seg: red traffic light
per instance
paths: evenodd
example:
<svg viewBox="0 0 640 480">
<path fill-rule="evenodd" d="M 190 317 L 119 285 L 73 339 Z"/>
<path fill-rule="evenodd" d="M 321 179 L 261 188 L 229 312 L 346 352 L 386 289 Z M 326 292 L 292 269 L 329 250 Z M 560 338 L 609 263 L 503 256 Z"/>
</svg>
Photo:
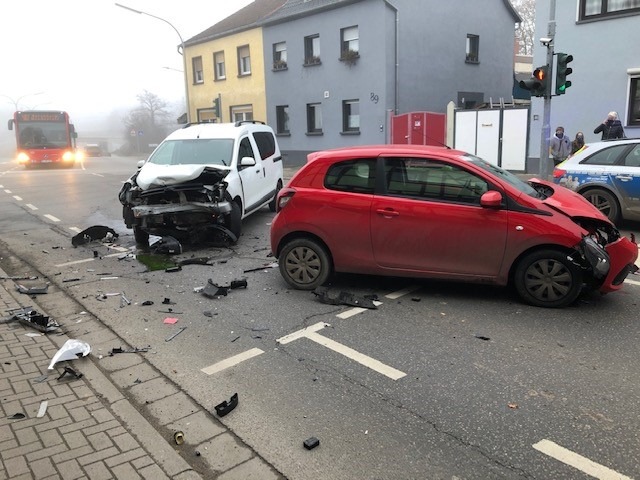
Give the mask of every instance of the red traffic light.
<svg viewBox="0 0 640 480">
<path fill-rule="evenodd" d="M 541 68 L 536 68 L 533 73 L 533 77 L 540 81 L 542 81 L 545 79 L 546 73 L 545 69 Z"/>
</svg>

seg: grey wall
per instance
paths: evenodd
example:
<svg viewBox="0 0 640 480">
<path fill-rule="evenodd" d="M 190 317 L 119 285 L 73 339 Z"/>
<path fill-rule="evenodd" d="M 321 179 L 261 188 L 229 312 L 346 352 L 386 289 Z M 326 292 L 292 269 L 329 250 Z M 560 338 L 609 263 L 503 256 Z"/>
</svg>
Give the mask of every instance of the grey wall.
<svg viewBox="0 0 640 480">
<path fill-rule="evenodd" d="M 445 113 L 448 101 L 457 101 L 460 92 L 480 92 L 485 101 L 502 97 L 510 100 L 513 82 L 513 57 L 514 19 L 502 0 L 441 2 L 436 0 L 363 0 L 301 18 L 263 26 L 266 72 L 267 122 L 276 127 L 276 105 L 289 105 L 290 136 L 278 137 L 287 164 L 294 165 L 305 163 L 307 152 L 351 145 L 389 143 L 388 127 L 390 114 L 424 110 Z M 352 67 L 340 61 L 340 28 L 358 25 L 360 57 Z M 360 100 L 360 135 L 342 135 L 342 100 L 356 98 Z M 322 102 L 323 136 L 306 136 L 306 103 Z M 304 37 L 319 33 L 322 65 L 304 67 Z M 287 43 L 288 70 L 271 71 L 272 45 L 282 41 Z M 465 59 L 466 34 L 480 35 L 479 64 L 466 64 Z"/>
</svg>

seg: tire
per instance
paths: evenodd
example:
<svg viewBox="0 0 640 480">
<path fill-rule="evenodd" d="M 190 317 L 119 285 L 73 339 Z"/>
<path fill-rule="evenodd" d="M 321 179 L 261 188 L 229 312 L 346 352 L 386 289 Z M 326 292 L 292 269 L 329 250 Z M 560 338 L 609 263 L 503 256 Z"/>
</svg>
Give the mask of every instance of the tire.
<svg viewBox="0 0 640 480">
<path fill-rule="evenodd" d="M 224 223 L 227 228 L 238 238 L 240 237 L 242 229 L 242 217 L 241 208 L 239 204 L 235 201 L 231 201 L 232 210 L 229 214 L 225 216 Z"/>
<path fill-rule="evenodd" d="M 279 179 L 276 188 L 274 197 L 271 202 L 270 201 L 268 205 L 271 212 L 275 212 L 277 208 L 277 199 L 279 191 L 282 189 L 282 183 Z"/>
<path fill-rule="evenodd" d="M 523 301 L 534 306 L 550 308 L 561 308 L 569 305 L 575 301 L 581 292 L 582 288 L 582 274 L 579 267 L 575 265 L 567 258 L 567 254 L 557 250 L 548 249 L 532 252 L 521 259 L 514 274 L 514 282 L 517 293 Z"/>
<path fill-rule="evenodd" d="M 602 189 L 589 189 L 581 194 L 614 224 L 619 220 L 620 214 L 620 207 L 616 197 L 609 191 Z"/>
<path fill-rule="evenodd" d="M 313 290 L 322 285 L 329 279 L 332 269 L 332 263 L 326 249 L 317 242 L 313 240 L 304 238 L 299 238 L 290 241 L 283 247 L 279 256 L 279 267 L 281 274 L 287 283 L 295 289 L 304 290 Z"/>
<path fill-rule="evenodd" d="M 143 230 L 138 226 L 133 225 L 133 231 L 134 237 L 136 244 L 144 246 L 149 246 L 149 233 Z"/>
</svg>

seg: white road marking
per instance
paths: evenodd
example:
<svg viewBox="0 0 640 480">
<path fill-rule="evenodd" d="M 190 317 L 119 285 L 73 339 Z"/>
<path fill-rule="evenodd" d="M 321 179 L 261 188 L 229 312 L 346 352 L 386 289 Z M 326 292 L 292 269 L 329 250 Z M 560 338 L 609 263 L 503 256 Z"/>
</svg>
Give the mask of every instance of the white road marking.
<svg viewBox="0 0 640 480">
<path fill-rule="evenodd" d="M 20 197 L 16 195 L 14 195 L 13 198 L 18 201 L 22 201 L 23 199 Z"/>
<path fill-rule="evenodd" d="M 625 283 L 627 283 L 635 285 L 640 285 L 640 281 L 631 280 L 627 278 L 627 279 L 624 280 Z"/>
<path fill-rule="evenodd" d="M 80 228 L 76 227 L 69 227 L 69 230 L 73 231 L 77 233 L 80 233 L 82 230 Z"/>
<path fill-rule="evenodd" d="M 306 338 L 345 356 L 359 363 L 364 366 L 395 380 L 399 379 L 407 375 L 406 374 L 366 355 L 319 334 L 317 332 L 331 325 L 323 322 L 319 322 L 315 324 L 287 335 L 276 340 L 279 344 L 286 344 L 301 338 Z"/>
<path fill-rule="evenodd" d="M 397 380 L 407 375 L 403 372 L 402 372 L 379 361 L 335 341 L 314 332 L 309 332 L 306 336 L 307 338 L 349 358 L 365 366 L 394 380 Z"/>
<path fill-rule="evenodd" d="M 3 190 L 6 192 L 4 193 L 11 194 L 12 192 L 12 191 L 7 189 Z"/>
<path fill-rule="evenodd" d="M 234 366 L 246 360 L 250 359 L 265 352 L 258 348 L 253 348 L 237 355 L 236 355 L 205 368 L 201 369 L 202 372 L 208 375 L 212 375 L 230 367 Z"/>
<path fill-rule="evenodd" d="M 37 210 L 39 209 L 35 206 L 31 204 L 26 204 L 26 206 L 32 210 Z"/>
<path fill-rule="evenodd" d="M 599 464 L 589 459 L 571 451 L 555 443 L 545 439 L 533 445 L 533 448 L 559 461 L 575 468 L 591 476 L 600 480 L 632 480 L 631 478 L 621 474 L 609 468 Z"/>
<path fill-rule="evenodd" d="M 345 319 L 355 315 L 363 312 L 368 310 L 370 309 L 359 307 L 355 307 L 351 309 L 336 315 L 338 318 Z M 376 301 L 372 302 L 377 306 L 382 305 L 382 302 Z"/>
<path fill-rule="evenodd" d="M 60 222 L 61 220 L 54 216 L 49 214 L 44 214 L 43 216 L 54 222 Z"/>
<path fill-rule="evenodd" d="M 94 261 L 97 259 L 94 257 L 90 258 L 89 258 L 73 261 L 55 265 L 55 267 L 61 267 L 78 264 L 90 262 Z M 113 254 L 105 255 L 101 258 L 106 258 L 119 256 L 122 254 L 120 253 L 115 253 Z M 124 247 L 118 247 L 120 248 L 124 251 L 128 251 L 129 250 L 122 248 Z"/>
<path fill-rule="evenodd" d="M 396 292 L 393 292 L 387 295 L 385 295 L 385 298 L 392 299 L 396 299 L 413 292 L 419 289 L 421 287 L 415 286 L 411 286 L 413 287 L 408 287 L 404 289 L 402 289 Z"/>
</svg>

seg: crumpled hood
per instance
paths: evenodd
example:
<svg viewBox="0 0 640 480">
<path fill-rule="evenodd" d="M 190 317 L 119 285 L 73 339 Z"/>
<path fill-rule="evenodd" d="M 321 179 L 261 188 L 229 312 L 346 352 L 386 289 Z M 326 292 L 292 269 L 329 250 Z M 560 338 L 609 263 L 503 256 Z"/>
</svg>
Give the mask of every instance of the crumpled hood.
<svg viewBox="0 0 640 480">
<path fill-rule="evenodd" d="M 555 184 L 551 182 L 538 179 L 531 179 L 530 183 L 539 183 L 552 189 L 555 193 L 541 202 L 573 218 L 578 217 L 590 218 L 600 220 L 610 225 L 611 223 L 608 218 L 586 199 L 581 195 L 567 188 Z"/>
<path fill-rule="evenodd" d="M 141 168 L 138 173 L 136 180 L 137 184 L 143 191 L 153 187 L 174 185 L 191 181 L 196 179 L 205 173 L 209 174 L 219 172 L 219 178 L 215 178 L 215 183 L 223 179 L 229 172 L 229 168 L 220 167 L 216 167 L 209 165 L 161 165 L 147 162 Z M 209 177 L 207 180 L 212 181 Z"/>
</svg>

